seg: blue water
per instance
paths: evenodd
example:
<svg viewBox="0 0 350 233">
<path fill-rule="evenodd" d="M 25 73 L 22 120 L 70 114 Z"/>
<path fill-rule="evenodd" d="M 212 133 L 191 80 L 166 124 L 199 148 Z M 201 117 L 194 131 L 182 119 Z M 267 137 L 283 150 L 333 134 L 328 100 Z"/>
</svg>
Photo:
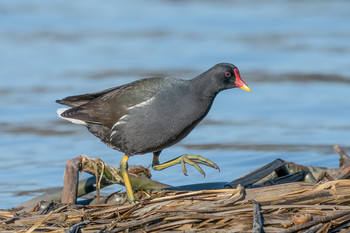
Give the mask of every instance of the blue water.
<svg viewBox="0 0 350 233">
<path fill-rule="evenodd" d="M 230 62 L 239 67 L 243 80 L 252 88 L 252 94 L 239 90 L 228 90 L 219 94 L 208 116 L 185 140 L 162 152 L 161 163 L 184 153 L 200 154 L 216 162 L 221 167 L 221 172 L 204 167 L 206 174 L 205 179 L 194 169 L 188 167 L 189 177 L 182 176 L 180 165 L 161 172 L 152 172 L 154 179 L 172 185 L 217 181 L 230 181 L 279 157 L 293 162 L 317 166 L 338 167 L 338 155 L 332 151 L 332 145 L 339 144 L 350 152 L 350 29 L 350 1 L 224 1 L 136 1 L 132 2 L 118 1 L 89 2 L 83 1 L 29 1 L 5 0 L 0 3 L 0 208 L 9 208 L 34 197 L 40 193 L 17 196 L 18 192 L 61 186 L 66 161 L 84 153 L 91 157 L 99 157 L 111 165 L 118 165 L 122 154 L 107 147 L 82 127 L 65 122 L 57 117 L 56 110 L 59 106 L 54 101 L 65 96 L 97 91 L 155 75 L 161 75 L 190 79 L 219 62 Z M 150 165 L 152 154 L 136 156 L 130 159 L 130 164 Z"/>
</svg>

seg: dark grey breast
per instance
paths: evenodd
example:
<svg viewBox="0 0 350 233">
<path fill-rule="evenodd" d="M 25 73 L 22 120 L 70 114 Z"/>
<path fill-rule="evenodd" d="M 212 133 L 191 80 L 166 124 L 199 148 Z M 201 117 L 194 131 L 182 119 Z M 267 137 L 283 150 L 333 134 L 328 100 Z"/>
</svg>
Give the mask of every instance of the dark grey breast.
<svg viewBox="0 0 350 233">
<path fill-rule="evenodd" d="M 150 99 L 128 108 L 128 114 L 122 116 L 118 122 L 112 127 L 111 138 L 112 145 L 119 145 L 121 150 L 129 152 L 131 154 L 139 154 L 161 150 L 176 143 L 185 137 L 198 123 L 205 115 L 210 103 L 204 104 L 201 99 L 191 90 L 192 86 L 186 81 L 174 79 L 168 79 L 163 84 L 161 89 Z"/>
</svg>

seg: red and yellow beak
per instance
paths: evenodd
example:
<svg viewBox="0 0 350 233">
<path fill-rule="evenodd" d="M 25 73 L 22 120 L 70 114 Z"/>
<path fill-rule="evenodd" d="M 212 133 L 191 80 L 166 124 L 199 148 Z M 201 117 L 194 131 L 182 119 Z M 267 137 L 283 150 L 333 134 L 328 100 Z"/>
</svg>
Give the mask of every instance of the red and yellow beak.
<svg viewBox="0 0 350 233">
<path fill-rule="evenodd" d="M 234 71 L 236 79 L 236 85 L 237 87 L 249 92 L 251 92 L 251 91 L 247 84 L 243 81 L 237 68 L 235 68 Z"/>
</svg>

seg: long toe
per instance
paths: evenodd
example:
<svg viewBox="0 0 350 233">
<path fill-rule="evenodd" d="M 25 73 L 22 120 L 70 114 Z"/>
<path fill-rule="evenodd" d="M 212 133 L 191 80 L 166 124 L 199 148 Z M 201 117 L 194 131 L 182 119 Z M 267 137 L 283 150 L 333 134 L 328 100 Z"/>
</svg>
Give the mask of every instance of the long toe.
<svg viewBox="0 0 350 233">
<path fill-rule="evenodd" d="M 194 155 L 193 155 L 186 154 L 182 156 L 185 156 L 192 161 L 198 164 L 201 164 L 206 166 L 211 167 L 220 171 L 220 169 L 218 165 L 210 160 L 206 158 L 199 155 Z"/>
<path fill-rule="evenodd" d="M 199 165 L 200 164 L 220 170 L 217 164 L 216 164 L 210 160 L 199 155 L 195 155 L 185 154 L 181 156 L 177 159 L 180 159 L 182 165 L 182 169 L 184 174 L 187 175 L 187 171 L 185 165 L 185 163 L 195 167 L 203 176 L 205 176 L 205 172 L 203 170 Z"/>
<path fill-rule="evenodd" d="M 188 176 L 187 175 L 186 163 L 190 165 L 195 167 L 201 174 L 205 176 L 205 173 L 199 165 L 200 164 L 217 169 L 220 171 L 219 166 L 210 160 L 199 155 L 195 155 L 185 154 L 183 155 L 178 157 L 174 159 L 161 164 L 160 165 L 157 159 L 156 161 L 157 163 L 152 163 L 152 168 L 155 170 L 162 170 L 169 167 L 173 166 L 177 164 L 181 164 L 181 165 L 184 175 Z"/>
</svg>

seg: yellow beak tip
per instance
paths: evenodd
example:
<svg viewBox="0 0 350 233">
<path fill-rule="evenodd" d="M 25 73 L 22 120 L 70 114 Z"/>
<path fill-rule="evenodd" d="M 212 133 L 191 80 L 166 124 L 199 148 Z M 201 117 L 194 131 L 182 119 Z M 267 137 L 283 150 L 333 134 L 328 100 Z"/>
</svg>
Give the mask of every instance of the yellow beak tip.
<svg viewBox="0 0 350 233">
<path fill-rule="evenodd" d="M 251 89 L 247 86 L 241 86 L 243 87 L 239 87 L 239 88 L 248 92 L 251 92 Z"/>
</svg>

